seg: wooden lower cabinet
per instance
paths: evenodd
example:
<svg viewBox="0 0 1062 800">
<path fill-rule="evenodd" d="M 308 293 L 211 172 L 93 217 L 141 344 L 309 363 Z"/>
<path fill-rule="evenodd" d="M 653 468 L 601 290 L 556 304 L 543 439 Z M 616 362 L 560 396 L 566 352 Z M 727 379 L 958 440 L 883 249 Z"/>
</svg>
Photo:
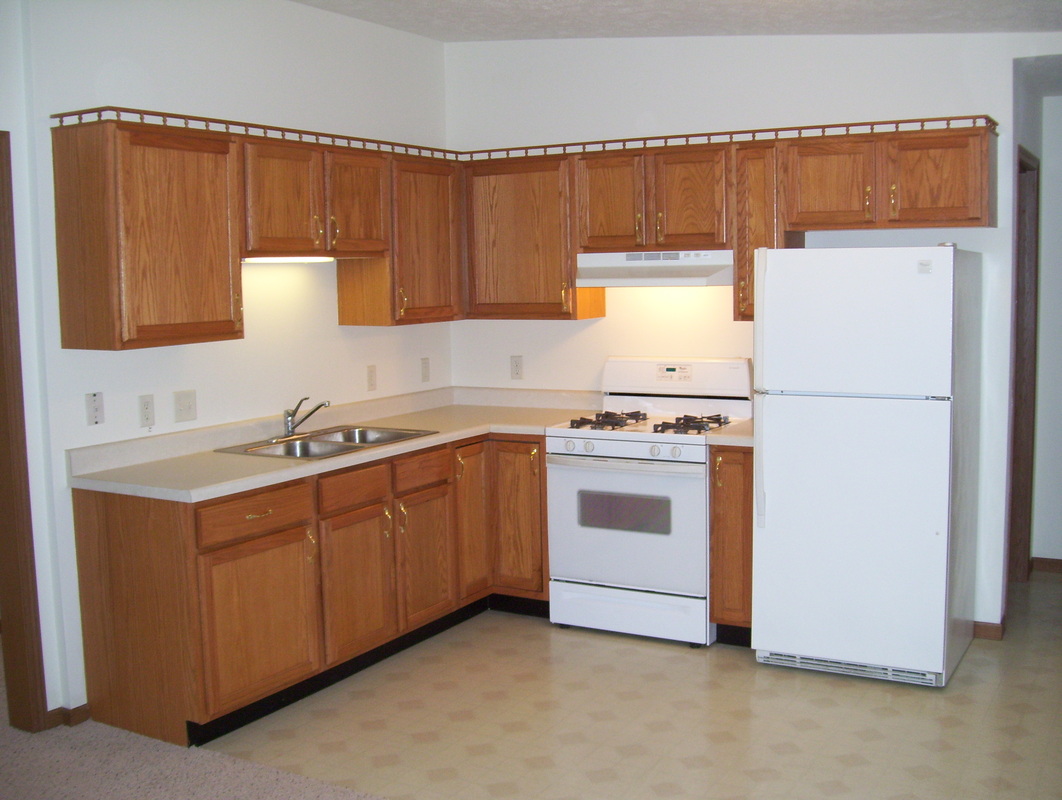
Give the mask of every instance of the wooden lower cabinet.
<svg viewBox="0 0 1062 800">
<path fill-rule="evenodd" d="M 320 523 L 322 587 L 324 617 L 326 666 L 332 666 L 352 658 L 394 638 L 399 631 L 395 585 L 395 550 L 393 534 L 393 517 L 388 501 L 374 504 L 324 520 Z"/>
<path fill-rule="evenodd" d="M 489 477 L 491 473 L 488 443 L 485 439 L 455 447 L 455 494 L 458 565 L 458 598 L 471 599 L 487 593 L 492 585 L 493 552 Z"/>
<path fill-rule="evenodd" d="M 544 473 L 543 466 L 544 446 L 541 440 L 523 441 L 492 441 L 495 514 L 496 528 L 493 571 L 494 586 L 539 593 L 544 590 L 543 557 L 544 527 L 543 523 Z"/>
<path fill-rule="evenodd" d="M 321 665 L 320 628 L 321 607 L 316 560 L 317 546 L 311 527 L 304 526 L 249 540 L 198 556 L 207 711 L 211 717 L 226 713 L 317 673 Z"/>
<path fill-rule="evenodd" d="M 443 615 L 456 608 L 456 557 L 452 518 L 452 500 L 449 486 L 445 484 L 407 494 L 396 500 L 397 544 L 399 583 L 399 607 L 402 631 L 411 630 Z"/>
<path fill-rule="evenodd" d="M 750 447 L 714 446 L 710 448 L 710 535 L 709 622 L 746 627 L 751 627 L 753 502 L 753 451 Z"/>
</svg>

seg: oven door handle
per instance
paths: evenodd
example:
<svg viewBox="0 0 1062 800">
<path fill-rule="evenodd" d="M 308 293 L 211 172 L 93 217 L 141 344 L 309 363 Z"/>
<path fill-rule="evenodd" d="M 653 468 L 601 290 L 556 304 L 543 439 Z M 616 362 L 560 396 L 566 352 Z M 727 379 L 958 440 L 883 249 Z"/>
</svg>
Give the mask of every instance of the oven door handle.
<svg viewBox="0 0 1062 800">
<path fill-rule="evenodd" d="M 605 470 L 643 474 L 660 474 L 706 476 L 707 472 L 706 463 L 675 462 L 597 457 L 593 456 L 573 456 L 550 454 L 546 456 L 546 466 L 569 467 L 592 471 Z"/>
</svg>

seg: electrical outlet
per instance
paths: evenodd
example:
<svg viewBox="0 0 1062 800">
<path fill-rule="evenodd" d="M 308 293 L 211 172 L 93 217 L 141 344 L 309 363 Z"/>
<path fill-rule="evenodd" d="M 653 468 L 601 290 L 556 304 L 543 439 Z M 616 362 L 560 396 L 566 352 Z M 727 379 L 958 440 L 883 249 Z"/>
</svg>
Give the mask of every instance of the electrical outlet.
<svg viewBox="0 0 1062 800">
<path fill-rule="evenodd" d="M 375 391 L 377 388 L 377 370 L 376 365 L 367 365 L 367 391 Z"/>
<path fill-rule="evenodd" d="M 138 397 L 138 407 L 139 423 L 140 427 L 152 427 L 155 423 L 155 417 L 154 400 L 153 395 L 143 395 Z"/>
<path fill-rule="evenodd" d="M 196 391 L 192 390 L 174 391 L 174 416 L 175 422 L 183 422 L 195 420 L 197 416 Z"/>
<path fill-rule="evenodd" d="M 427 357 L 421 357 L 421 382 L 430 382 L 430 359 Z"/>
<path fill-rule="evenodd" d="M 87 425 L 98 425 L 104 423 L 104 415 L 103 392 L 94 392 L 85 395 L 87 420 Z"/>
<path fill-rule="evenodd" d="M 524 379 L 523 359 L 522 355 L 512 355 L 510 358 L 510 375 L 511 379 L 516 380 Z"/>
</svg>

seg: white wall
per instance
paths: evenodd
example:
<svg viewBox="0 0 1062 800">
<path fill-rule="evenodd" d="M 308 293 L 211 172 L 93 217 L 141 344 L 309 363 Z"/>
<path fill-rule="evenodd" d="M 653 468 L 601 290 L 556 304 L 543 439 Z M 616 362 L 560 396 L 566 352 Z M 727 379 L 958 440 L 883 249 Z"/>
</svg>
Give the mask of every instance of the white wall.
<svg viewBox="0 0 1062 800">
<path fill-rule="evenodd" d="M 446 47 L 448 135 L 450 146 L 462 149 L 697 132 L 987 113 L 999 122 L 999 228 L 809 235 L 808 246 L 934 244 L 945 239 L 985 254 L 984 430 L 975 618 L 996 623 L 1003 617 L 1012 268 L 1013 188 L 1013 58 L 1062 52 L 1062 34 L 787 37 L 725 37 L 677 39 L 579 40 L 451 44 Z M 625 347 L 651 336 L 655 347 L 712 356 L 719 341 L 744 344 L 749 348 L 734 354 L 751 356 L 751 342 L 733 334 L 735 323 L 710 313 L 691 330 L 702 344 L 692 345 L 670 326 L 661 330 L 640 317 L 638 310 L 626 309 L 622 321 L 610 319 L 606 326 L 623 328 L 618 341 Z M 551 323 L 529 323 L 515 332 L 497 330 L 543 375 L 573 374 Z M 490 357 L 481 361 L 474 335 L 455 325 L 454 375 L 456 383 L 489 383 L 499 380 L 500 344 L 490 345 Z M 593 337 L 594 351 L 578 353 L 585 360 L 599 360 L 611 350 L 611 343 Z M 575 323 L 578 335 L 588 338 L 594 324 Z"/>
<path fill-rule="evenodd" d="M 1032 556 L 1062 560 L 1062 428 L 1058 416 L 1058 405 L 1062 392 L 1062 315 L 1057 311 L 1062 305 L 1062 97 L 1048 97 L 1043 102 L 1042 154 L 1040 166 L 1041 216 L 1037 398 L 1037 423 L 1033 509 Z"/>
<path fill-rule="evenodd" d="M 59 346 L 49 114 L 99 106 L 123 106 L 434 145 L 445 140 L 443 46 L 437 43 L 282 0 L 0 0 L 2 124 L 15 132 L 16 164 L 29 166 L 15 190 L 22 313 L 31 437 L 40 442 L 38 463 L 32 465 L 39 585 L 49 706 L 76 706 L 85 702 L 72 522 L 63 451 L 71 447 L 264 416 L 277 416 L 303 394 L 344 403 L 365 398 L 365 365 L 378 364 L 378 397 L 450 384 L 449 326 L 436 324 L 395 329 L 337 327 L 333 265 L 248 266 L 243 271 L 246 335 L 243 340 L 115 353 L 63 350 Z M 193 423 L 173 423 L 172 391 L 196 389 L 199 418 Z M 103 391 L 106 423 L 89 428 L 85 420 L 84 393 Z M 150 430 L 137 427 L 136 396 L 155 394 L 157 426 Z M 420 357 L 432 359 L 432 382 L 420 383 Z M 35 370 L 44 376 L 39 392 L 32 391 Z"/>
</svg>

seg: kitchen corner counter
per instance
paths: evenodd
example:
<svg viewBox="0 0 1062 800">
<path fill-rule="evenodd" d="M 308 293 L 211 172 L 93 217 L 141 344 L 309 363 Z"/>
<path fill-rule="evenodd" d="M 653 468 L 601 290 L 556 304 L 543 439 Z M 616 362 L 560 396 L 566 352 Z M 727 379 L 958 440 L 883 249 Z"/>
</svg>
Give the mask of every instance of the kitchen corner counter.
<svg viewBox="0 0 1062 800">
<path fill-rule="evenodd" d="M 488 433 L 507 434 L 543 435 L 546 428 L 588 413 L 586 409 L 542 408 L 479 405 L 445 405 L 430 409 L 371 419 L 352 419 L 347 422 L 362 425 L 432 430 L 436 433 L 388 445 L 382 445 L 346 455 L 316 460 L 290 459 L 214 452 L 209 450 L 95 471 L 72 474 L 68 483 L 73 488 L 182 502 L 198 502 L 375 461 Z"/>
<path fill-rule="evenodd" d="M 722 428 L 714 429 L 708 433 L 706 437 L 709 446 L 722 445 L 751 447 L 753 443 L 753 419 L 747 419 L 734 422 Z"/>
</svg>

